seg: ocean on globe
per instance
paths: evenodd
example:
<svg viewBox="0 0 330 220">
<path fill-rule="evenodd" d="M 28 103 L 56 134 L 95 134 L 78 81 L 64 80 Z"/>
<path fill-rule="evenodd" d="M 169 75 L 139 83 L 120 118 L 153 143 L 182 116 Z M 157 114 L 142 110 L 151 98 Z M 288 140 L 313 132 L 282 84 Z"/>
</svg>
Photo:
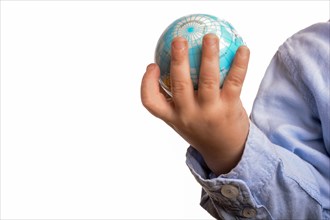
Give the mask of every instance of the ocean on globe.
<svg viewBox="0 0 330 220">
<path fill-rule="evenodd" d="M 219 55 L 220 83 L 219 87 L 221 87 L 227 74 L 228 74 L 233 59 L 237 50 L 240 46 L 245 44 L 242 38 L 228 21 L 223 20 L 211 15 L 203 14 L 194 14 L 182 17 L 176 20 L 166 28 L 158 41 L 155 53 L 155 62 L 160 66 L 160 83 L 162 88 L 171 96 L 170 70 L 171 54 L 171 43 L 174 38 L 180 36 L 188 40 L 189 52 L 190 74 L 195 91 L 198 89 L 198 84 L 202 47 L 202 40 L 204 35 L 210 33 L 216 34 L 219 38 L 219 43 L 220 53 Z"/>
</svg>

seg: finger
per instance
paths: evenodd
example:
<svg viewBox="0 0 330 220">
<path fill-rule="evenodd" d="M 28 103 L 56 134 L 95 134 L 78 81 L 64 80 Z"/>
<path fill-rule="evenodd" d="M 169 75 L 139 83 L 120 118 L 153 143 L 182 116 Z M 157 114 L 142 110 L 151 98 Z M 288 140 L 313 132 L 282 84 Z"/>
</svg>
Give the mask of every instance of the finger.
<svg viewBox="0 0 330 220">
<path fill-rule="evenodd" d="M 165 121 L 169 121 L 172 119 L 172 115 L 174 110 L 170 102 L 168 102 L 161 90 L 159 82 L 160 71 L 158 66 L 155 64 L 150 64 L 147 68 L 146 72 L 143 77 L 141 85 L 141 99 L 142 103 L 147 110 L 152 114 L 157 117 L 162 119 Z"/>
<path fill-rule="evenodd" d="M 193 99 L 193 86 L 192 81 L 190 77 L 190 72 L 188 52 L 188 41 L 181 37 L 178 37 L 173 40 L 172 44 L 171 53 L 171 65 L 170 70 L 171 86 L 171 90 L 174 104 L 176 109 L 181 110 L 185 108 L 189 108 L 191 106 Z"/>
<path fill-rule="evenodd" d="M 221 96 L 225 99 L 229 101 L 234 101 L 240 98 L 240 95 L 245 77 L 247 71 L 250 53 L 249 49 L 245 46 L 241 46 L 237 51 L 230 69 L 229 73 L 224 82 L 223 87 L 221 92 Z"/>
<path fill-rule="evenodd" d="M 204 36 L 203 41 L 202 53 L 200 73 L 199 79 L 198 92 L 198 98 L 201 104 L 211 104 L 219 98 L 220 88 L 219 90 L 220 85 L 219 62 L 219 39 L 216 35 L 212 34 L 208 34 Z"/>
</svg>

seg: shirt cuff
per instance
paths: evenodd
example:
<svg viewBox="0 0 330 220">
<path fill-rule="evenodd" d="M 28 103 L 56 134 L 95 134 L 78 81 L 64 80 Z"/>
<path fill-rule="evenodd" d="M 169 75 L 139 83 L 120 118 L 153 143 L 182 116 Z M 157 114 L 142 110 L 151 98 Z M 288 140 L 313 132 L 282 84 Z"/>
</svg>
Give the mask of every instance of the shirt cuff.
<svg viewBox="0 0 330 220">
<path fill-rule="evenodd" d="M 197 150 L 190 146 L 187 151 L 187 158 L 186 162 L 190 170 L 208 196 L 212 199 L 213 203 L 226 213 L 230 213 L 237 216 L 248 217 L 252 218 L 256 217 L 261 218 L 269 218 L 269 213 L 263 206 L 258 204 L 258 194 L 262 188 L 269 184 L 273 174 L 279 163 L 279 159 L 273 146 L 260 130 L 250 121 L 250 128 L 249 133 L 243 154 L 241 159 L 237 166 L 228 173 L 216 176 L 208 169 L 202 157 Z M 203 206 L 203 201 L 201 201 L 201 205 Z"/>
</svg>

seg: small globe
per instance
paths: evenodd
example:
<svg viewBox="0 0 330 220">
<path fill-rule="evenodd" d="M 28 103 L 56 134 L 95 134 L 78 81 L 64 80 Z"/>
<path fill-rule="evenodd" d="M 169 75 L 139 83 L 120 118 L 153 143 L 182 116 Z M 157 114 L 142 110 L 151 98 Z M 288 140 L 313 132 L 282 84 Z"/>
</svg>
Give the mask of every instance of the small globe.
<svg viewBox="0 0 330 220">
<path fill-rule="evenodd" d="M 189 52 L 190 74 L 195 91 L 198 89 L 198 84 L 202 47 L 202 40 L 204 35 L 210 33 L 216 34 L 220 39 L 219 44 L 220 52 L 219 56 L 220 72 L 220 88 L 223 84 L 224 80 L 229 71 L 234 57 L 237 50 L 240 46 L 245 44 L 240 36 L 229 22 L 220 19 L 214 16 L 205 14 L 194 14 L 185 16 L 178 19 L 168 26 L 166 30 L 162 34 L 158 41 L 155 53 L 155 62 L 160 66 L 160 83 L 162 88 L 171 96 L 170 70 L 171 52 L 171 43 L 174 38 L 180 36 L 188 40 Z"/>
</svg>

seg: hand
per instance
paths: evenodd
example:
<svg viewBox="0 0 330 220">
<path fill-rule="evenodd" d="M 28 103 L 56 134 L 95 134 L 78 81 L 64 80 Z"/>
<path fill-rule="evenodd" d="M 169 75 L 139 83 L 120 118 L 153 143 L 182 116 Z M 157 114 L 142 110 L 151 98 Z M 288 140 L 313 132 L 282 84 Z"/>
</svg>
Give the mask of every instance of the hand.
<svg viewBox="0 0 330 220">
<path fill-rule="evenodd" d="M 172 100 L 168 100 L 160 87 L 158 80 L 160 75 L 159 67 L 155 64 L 150 64 L 147 68 L 146 72 L 142 80 L 141 89 L 141 100 L 146 109 L 155 116 L 163 120 L 169 125 L 202 155 L 209 168 L 217 175 L 223 174 L 228 172 L 236 166 L 242 155 L 249 128 L 249 119 L 240 99 L 240 95 L 247 69 L 249 58 L 249 50 L 246 46 L 242 46 L 238 49 L 228 75 L 221 90 L 219 87 L 220 82 L 219 69 L 219 40 L 217 36 L 212 34 L 204 35 L 202 50 L 202 59 L 201 63 L 198 90 L 194 91 L 192 82 L 190 76 L 188 52 L 188 43 L 184 38 L 178 37 L 173 40 L 171 51 L 171 65 L 170 69 Z"/>
</svg>

